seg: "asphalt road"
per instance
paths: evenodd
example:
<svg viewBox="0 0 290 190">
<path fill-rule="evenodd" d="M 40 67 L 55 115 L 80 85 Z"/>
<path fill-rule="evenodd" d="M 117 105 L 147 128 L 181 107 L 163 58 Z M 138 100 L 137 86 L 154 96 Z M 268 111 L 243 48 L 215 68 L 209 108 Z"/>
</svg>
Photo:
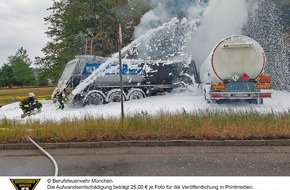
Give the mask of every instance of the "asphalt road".
<svg viewBox="0 0 290 190">
<path fill-rule="evenodd" d="M 290 176 L 290 146 L 171 146 L 167 147 L 122 147 L 100 148 L 84 148 L 50 149 L 47 150 L 55 159 L 58 164 L 59 170 L 59 176 Z M 52 162 L 37 149 L 31 149 L 27 150 L 0 150 L 0 176 L 52 176 L 54 173 L 54 168 Z"/>
</svg>

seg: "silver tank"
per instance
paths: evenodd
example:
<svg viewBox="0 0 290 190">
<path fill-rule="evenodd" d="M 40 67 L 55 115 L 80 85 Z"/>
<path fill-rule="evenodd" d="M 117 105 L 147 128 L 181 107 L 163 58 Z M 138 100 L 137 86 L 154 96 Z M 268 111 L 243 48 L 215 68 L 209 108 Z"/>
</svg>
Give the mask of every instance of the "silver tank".
<svg viewBox="0 0 290 190">
<path fill-rule="evenodd" d="M 252 39 L 246 36 L 240 35 L 233 35 L 235 36 L 230 36 L 222 40 L 216 45 L 202 65 L 200 71 L 200 75 L 201 83 L 205 84 L 208 83 L 219 83 L 225 80 L 234 80 L 231 78 L 235 75 L 240 76 L 245 73 L 252 79 L 256 79 L 263 71 L 265 66 L 266 60 L 264 51 L 259 43 Z"/>
</svg>

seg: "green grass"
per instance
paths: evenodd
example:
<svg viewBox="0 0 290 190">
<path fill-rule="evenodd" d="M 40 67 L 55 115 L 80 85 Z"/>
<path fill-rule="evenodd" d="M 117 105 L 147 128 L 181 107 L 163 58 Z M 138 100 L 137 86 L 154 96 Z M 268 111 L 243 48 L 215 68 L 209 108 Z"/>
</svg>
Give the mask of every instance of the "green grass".
<svg viewBox="0 0 290 190">
<path fill-rule="evenodd" d="M 62 120 L 61 122 L 47 121 L 43 123 L 35 122 L 30 122 L 24 123 L 3 119 L 0 123 L 0 143 L 17 143 L 28 142 L 27 135 L 40 142 L 71 142 L 84 141 L 88 142 L 92 141 L 133 140 L 152 140 L 169 139 L 173 140 L 182 139 L 268 139 L 283 139 L 290 138 L 290 112 L 286 113 L 278 114 L 271 113 L 267 114 L 263 114 L 253 111 L 248 111 L 236 113 L 233 111 L 218 111 L 214 112 L 206 110 L 202 110 L 190 113 L 182 112 L 175 114 L 170 114 L 161 112 L 156 116 L 151 116 L 147 113 L 143 112 L 130 117 L 126 117 L 123 122 L 115 118 L 108 119 L 100 118 L 96 119 L 92 118 L 85 118 L 82 120 Z M 55 87 L 42 87 L 40 88 L 22 88 L 0 89 L 0 105 L 14 102 L 12 97 L 27 96 L 29 92 L 34 92 L 39 99 L 50 99 L 51 94 Z"/>
<path fill-rule="evenodd" d="M 47 121 L 43 123 L 36 122 L 20 123 L 4 120 L 0 122 L 0 143 L 13 143 L 28 142 L 25 136 L 27 135 L 39 142 L 76 142 L 83 141 L 87 142 L 98 141 L 129 140 L 162 140 L 193 139 L 197 140 L 202 139 L 238 139 L 285 139 L 290 138 L 290 113 L 286 113 L 278 115 L 274 114 L 262 114 L 252 111 L 243 113 L 225 112 L 218 112 L 200 111 L 193 113 L 187 113 L 171 114 L 161 113 L 157 116 L 152 117 L 145 114 L 141 114 L 125 118 L 123 122 L 115 118 L 108 119 L 100 118 L 98 119 L 88 118 L 81 120 L 64 120 L 60 122 Z"/>
<path fill-rule="evenodd" d="M 19 101 L 19 97 L 27 97 L 29 92 L 34 92 L 36 96 L 39 100 L 46 99 L 50 99 L 51 97 L 51 95 L 55 87 L 24 87 L 26 88 L 20 87 L 15 87 L 11 88 L 1 88 L 0 91 L 0 105 L 4 105 Z"/>
</svg>

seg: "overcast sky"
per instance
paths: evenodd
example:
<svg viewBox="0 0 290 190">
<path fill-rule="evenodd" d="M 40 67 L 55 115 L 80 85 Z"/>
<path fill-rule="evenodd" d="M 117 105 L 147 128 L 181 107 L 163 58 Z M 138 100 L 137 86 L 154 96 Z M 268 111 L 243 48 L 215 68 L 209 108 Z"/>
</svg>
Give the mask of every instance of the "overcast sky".
<svg viewBox="0 0 290 190">
<path fill-rule="evenodd" d="M 35 56 L 43 56 L 41 50 L 49 40 L 44 32 L 47 31 L 48 26 L 44 22 L 44 18 L 52 13 L 46 9 L 51 7 L 53 3 L 51 0 L 0 0 L 0 62 L 0 66 L 7 62 L 8 56 L 15 55 L 18 49 L 22 47 L 27 50 L 29 56 L 32 62 Z"/>
</svg>

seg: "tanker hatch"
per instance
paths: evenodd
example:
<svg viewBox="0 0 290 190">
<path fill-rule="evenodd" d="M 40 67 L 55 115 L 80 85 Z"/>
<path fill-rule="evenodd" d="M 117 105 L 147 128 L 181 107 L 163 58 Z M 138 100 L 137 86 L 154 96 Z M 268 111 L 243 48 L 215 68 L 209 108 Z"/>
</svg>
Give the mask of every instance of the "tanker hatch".
<svg viewBox="0 0 290 190">
<path fill-rule="evenodd" d="M 228 44 L 225 44 L 221 47 L 224 48 L 250 48 L 254 47 L 254 44 L 252 43 L 232 43 Z"/>
</svg>

